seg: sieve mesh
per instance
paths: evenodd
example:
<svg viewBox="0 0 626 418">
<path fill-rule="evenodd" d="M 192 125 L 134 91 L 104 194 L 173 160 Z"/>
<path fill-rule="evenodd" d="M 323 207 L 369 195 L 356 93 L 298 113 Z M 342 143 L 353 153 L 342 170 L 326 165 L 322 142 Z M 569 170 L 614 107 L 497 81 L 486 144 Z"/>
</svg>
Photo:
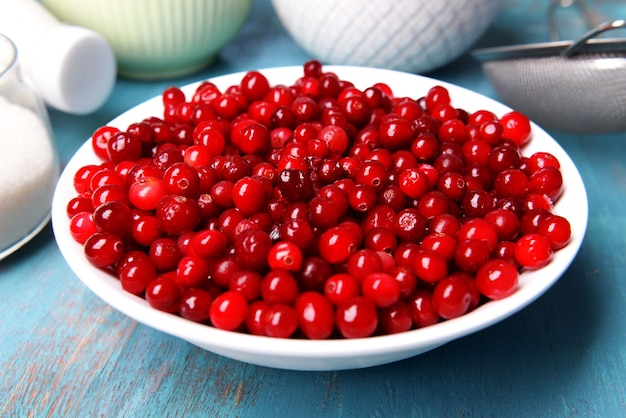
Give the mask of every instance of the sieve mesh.
<svg viewBox="0 0 626 418">
<path fill-rule="evenodd" d="M 581 133 L 602 133 L 626 130 L 626 52 L 613 53 L 583 54 L 567 58 L 559 56 L 488 61 L 483 63 L 484 73 L 504 103 L 527 114 L 532 120 L 546 128 Z"/>
</svg>

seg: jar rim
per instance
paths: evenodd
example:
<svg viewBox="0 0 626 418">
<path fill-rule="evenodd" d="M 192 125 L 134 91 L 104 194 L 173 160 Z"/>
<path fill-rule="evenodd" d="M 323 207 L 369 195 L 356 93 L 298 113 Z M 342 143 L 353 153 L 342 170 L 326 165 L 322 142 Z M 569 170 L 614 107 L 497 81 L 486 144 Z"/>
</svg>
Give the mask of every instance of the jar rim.
<svg viewBox="0 0 626 418">
<path fill-rule="evenodd" d="M 0 33 L 0 42 L 3 42 L 7 44 L 12 53 L 12 57 L 8 60 L 7 64 L 0 67 L 0 79 L 4 78 L 5 75 L 11 72 L 13 68 L 17 65 L 18 57 L 18 51 L 16 46 L 14 42 L 7 36 Z"/>
</svg>

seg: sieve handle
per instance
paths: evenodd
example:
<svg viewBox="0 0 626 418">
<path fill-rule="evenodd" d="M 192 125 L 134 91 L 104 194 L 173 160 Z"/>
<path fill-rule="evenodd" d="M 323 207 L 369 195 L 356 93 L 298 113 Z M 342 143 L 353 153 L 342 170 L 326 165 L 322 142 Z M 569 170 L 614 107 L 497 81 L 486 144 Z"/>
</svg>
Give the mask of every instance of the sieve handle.
<svg viewBox="0 0 626 418">
<path fill-rule="evenodd" d="M 622 28 L 626 28 L 626 20 L 620 19 L 603 23 L 597 26 L 593 29 L 584 34 L 576 40 L 569 46 L 564 50 L 562 51 L 561 56 L 565 57 L 569 57 L 582 47 L 588 40 L 604 32 L 615 29 Z"/>
</svg>

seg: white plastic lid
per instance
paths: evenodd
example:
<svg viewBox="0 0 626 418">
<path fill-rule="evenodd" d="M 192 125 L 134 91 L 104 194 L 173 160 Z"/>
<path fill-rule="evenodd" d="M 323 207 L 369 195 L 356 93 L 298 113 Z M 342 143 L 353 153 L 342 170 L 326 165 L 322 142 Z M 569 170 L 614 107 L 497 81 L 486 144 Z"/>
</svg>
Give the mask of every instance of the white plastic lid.
<svg viewBox="0 0 626 418">
<path fill-rule="evenodd" d="M 116 73 L 116 61 L 114 53 L 107 41 L 100 35 L 93 31 L 85 28 L 63 24 L 55 27 L 46 33 L 37 46 L 37 53 L 33 54 L 34 61 L 30 67 L 30 78 L 46 103 L 55 108 L 68 113 L 81 114 L 91 113 L 103 105 L 109 96 L 115 83 Z"/>
</svg>

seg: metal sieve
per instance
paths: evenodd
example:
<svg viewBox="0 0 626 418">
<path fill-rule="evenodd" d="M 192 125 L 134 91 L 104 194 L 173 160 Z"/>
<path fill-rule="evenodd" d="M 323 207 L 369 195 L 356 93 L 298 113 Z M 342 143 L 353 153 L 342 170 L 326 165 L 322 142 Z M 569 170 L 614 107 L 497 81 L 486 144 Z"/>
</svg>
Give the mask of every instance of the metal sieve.
<svg viewBox="0 0 626 418">
<path fill-rule="evenodd" d="M 626 131 L 626 38 L 596 38 L 600 34 L 613 29 L 626 27 L 626 20 L 616 20 L 600 24 L 574 41 L 561 41 L 479 49 L 472 52 L 473 56 L 482 63 L 483 72 L 493 86 L 501 101 L 511 107 L 524 113 L 532 120 L 545 128 L 574 133 L 604 133 Z"/>
</svg>

